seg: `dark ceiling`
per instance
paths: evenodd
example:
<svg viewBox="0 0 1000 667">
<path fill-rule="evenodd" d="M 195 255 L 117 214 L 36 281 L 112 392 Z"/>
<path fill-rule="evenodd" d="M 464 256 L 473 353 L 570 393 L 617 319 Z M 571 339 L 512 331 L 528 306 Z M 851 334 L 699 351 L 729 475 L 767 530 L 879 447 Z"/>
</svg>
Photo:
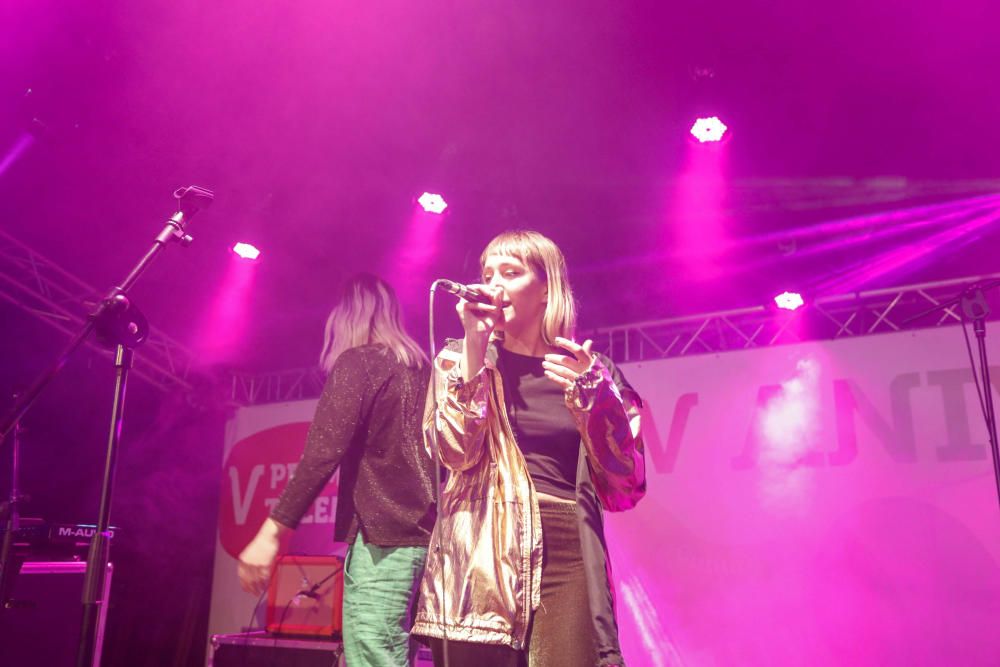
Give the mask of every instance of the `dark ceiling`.
<svg viewBox="0 0 1000 667">
<path fill-rule="evenodd" d="M 6 151 L 32 126 L 38 137 L 0 176 L 3 228 L 100 289 L 120 279 L 149 245 L 172 206 L 171 190 L 194 182 L 216 190 L 217 202 L 191 225 L 196 244 L 161 255 L 133 294 L 154 324 L 189 345 L 221 288 L 230 243 L 247 238 L 264 248 L 249 305 L 250 327 L 227 361 L 244 368 L 273 369 L 312 364 L 337 284 L 350 272 L 383 267 L 408 237 L 414 195 L 426 189 L 443 191 L 451 206 L 428 264 L 398 277 L 406 294 L 418 294 L 433 275 L 472 279 L 479 250 L 494 233 L 512 226 L 539 228 L 565 248 L 582 304 L 584 327 L 761 303 L 780 285 L 814 286 L 843 265 L 920 238 L 920 232 L 797 258 L 803 244 L 765 242 L 713 258 L 724 269 L 710 280 L 690 273 L 682 260 L 685 221 L 673 204 L 679 175 L 693 146 L 686 132 L 696 113 L 721 114 L 731 128 L 718 221 L 727 242 L 827 221 L 1000 191 L 997 7 L 992 1 L 803 3 L 786 0 L 727 2 L 407 2 L 71 2 L 38 0 L 0 8 L 0 150 Z M 995 224 L 953 248 L 872 278 L 869 284 L 894 284 L 998 270 Z M 407 305 L 411 326 L 423 339 L 426 306 L 412 299 Z"/>
</svg>

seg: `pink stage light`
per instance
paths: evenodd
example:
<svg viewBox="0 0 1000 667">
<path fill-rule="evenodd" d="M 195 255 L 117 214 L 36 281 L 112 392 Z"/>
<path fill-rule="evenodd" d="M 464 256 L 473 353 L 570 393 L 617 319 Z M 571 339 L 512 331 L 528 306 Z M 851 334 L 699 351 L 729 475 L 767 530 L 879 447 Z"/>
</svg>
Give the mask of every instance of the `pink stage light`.
<svg viewBox="0 0 1000 667">
<path fill-rule="evenodd" d="M 435 214 L 441 214 L 446 209 L 448 205 L 440 194 L 436 194 L 425 192 L 417 199 L 424 211 Z"/>
<path fill-rule="evenodd" d="M 233 246 L 232 251 L 240 257 L 249 260 L 256 260 L 260 254 L 260 250 L 254 246 L 248 243 L 238 242 Z"/>
<path fill-rule="evenodd" d="M 804 301 L 802 297 L 799 293 L 790 292 L 786 291 L 781 294 L 774 297 L 774 302 L 778 308 L 794 311 L 804 305 Z"/>
<path fill-rule="evenodd" d="M 705 118 L 698 118 L 689 131 L 701 143 L 721 141 L 728 128 L 717 116 Z"/>
</svg>

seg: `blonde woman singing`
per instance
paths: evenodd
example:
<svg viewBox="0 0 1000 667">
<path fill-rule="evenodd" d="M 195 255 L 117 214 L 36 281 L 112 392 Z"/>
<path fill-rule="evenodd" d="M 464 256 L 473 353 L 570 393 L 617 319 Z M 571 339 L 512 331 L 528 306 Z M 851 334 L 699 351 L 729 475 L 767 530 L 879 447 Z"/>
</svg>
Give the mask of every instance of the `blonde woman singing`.
<svg viewBox="0 0 1000 667">
<path fill-rule="evenodd" d="M 451 666 L 593 667 L 624 664 L 619 646 L 601 512 L 631 509 L 645 493 L 643 446 L 639 434 L 639 397 L 608 358 L 591 351 L 591 341 L 573 341 L 576 310 L 562 253 L 551 240 L 533 231 L 503 233 L 487 245 L 480 258 L 482 284 L 470 286 L 494 300 L 488 305 L 462 300 L 457 307 L 465 339 L 451 342 L 435 359 L 436 402 L 425 415 L 425 436 L 437 435 L 439 459 L 450 472 L 442 497 L 438 521 L 432 537 L 413 633 L 430 639 L 436 665 L 443 665 L 446 650 Z"/>
</svg>

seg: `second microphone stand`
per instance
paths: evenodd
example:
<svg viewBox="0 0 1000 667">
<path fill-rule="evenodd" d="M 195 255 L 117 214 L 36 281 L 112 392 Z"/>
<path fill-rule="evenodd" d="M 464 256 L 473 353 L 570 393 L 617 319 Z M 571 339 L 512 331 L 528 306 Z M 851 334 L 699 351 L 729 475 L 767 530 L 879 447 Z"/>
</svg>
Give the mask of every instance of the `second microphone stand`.
<svg viewBox="0 0 1000 667">
<path fill-rule="evenodd" d="M 936 311 L 947 310 L 957 305 L 961 307 L 963 330 L 966 321 L 971 320 L 977 342 L 979 365 L 978 370 L 970 348 L 969 352 L 971 369 L 981 403 L 991 451 L 998 503 L 1000 505 L 1000 444 L 997 436 L 996 415 L 993 400 L 989 364 L 986 343 L 986 320 L 992 312 L 985 296 L 986 292 L 1000 285 L 1000 278 L 983 282 L 978 282 L 964 289 L 960 294 L 949 300 L 904 320 L 903 324 L 916 320 Z"/>
</svg>

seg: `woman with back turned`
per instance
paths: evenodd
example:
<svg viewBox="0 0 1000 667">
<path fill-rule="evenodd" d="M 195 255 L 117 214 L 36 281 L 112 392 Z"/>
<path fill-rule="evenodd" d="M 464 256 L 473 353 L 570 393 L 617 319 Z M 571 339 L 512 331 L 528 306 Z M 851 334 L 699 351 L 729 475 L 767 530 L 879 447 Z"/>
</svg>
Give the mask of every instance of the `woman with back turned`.
<svg viewBox="0 0 1000 667">
<path fill-rule="evenodd" d="M 503 233 L 488 244 L 480 259 L 482 284 L 469 287 L 493 298 L 490 305 L 461 300 L 457 308 L 464 330 L 464 340 L 451 342 L 435 359 L 436 404 L 425 413 L 424 428 L 428 441 L 436 435 L 438 456 L 450 473 L 441 497 L 439 517 L 432 537 L 413 633 L 430 639 L 436 665 L 443 665 L 446 651 L 451 667 L 477 666 L 584 667 L 623 665 L 614 612 L 601 510 L 630 510 L 645 493 L 643 448 L 638 429 L 640 399 L 609 359 L 572 340 L 576 311 L 562 253 L 551 240 L 533 231 Z"/>
<path fill-rule="evenodd" d="M 339 466 L 340 472 L 334 539 L 350 544 L 345 564 L 343 614 L 344 654 L 350 667 L 401 667 L 409 664 L 411 649 L 408 635 L 410 606 L 423 565 L 435 516 L 433 500 L 433 464 L 424 449 L 419 424 L 430 372 L 424 354 L 402 328 L 399 305 L 391 286 L 375 276 L 364 274 L 351 278 L 328 320 L 321 362 L 329 376 L 317 406 L 302 458 L 272 513 L 239 558 L 239 577 L 245 590 L 258 594 L 266 588 L 276 557 L 305 512 Z"/>
</svg>

